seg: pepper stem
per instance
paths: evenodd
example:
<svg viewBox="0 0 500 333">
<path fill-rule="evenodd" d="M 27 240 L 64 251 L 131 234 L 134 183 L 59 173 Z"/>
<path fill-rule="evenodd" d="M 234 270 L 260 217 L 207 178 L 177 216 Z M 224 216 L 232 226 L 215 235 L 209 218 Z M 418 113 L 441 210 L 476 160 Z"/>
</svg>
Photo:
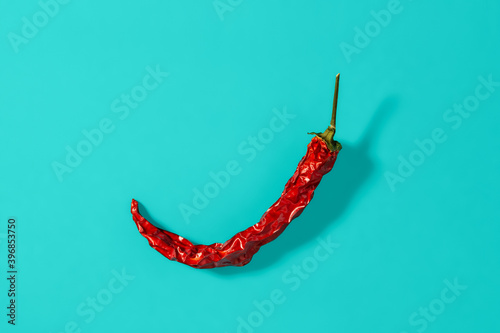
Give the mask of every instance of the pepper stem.
<svg viewBox="0 0 500 333">
<path fill-rule="evenodd" d="M 340 151 L 342 147 L 340 143 L 332 139 L 336 131 L 336 120 L 337 104 L 338 98 L 339 84 L 340 74 L 337 74 L 336 77 L 334 95 L 332 112 L 332 116 L 329 127 L 324 132 L 320 133 L 312 132 L 307 134 L 313 134 L 320 138 L 327 144 L 328 148 L 332 151 Z"/>
<path fill-rule="evenodd" d="M 333 129 L 334 134 L 336 130 L 336 120 L 337 104 L 338 100 L 339 84 L 340 74 L 339 72 L 336 76 L 335 86 L 334 95 L 332 112 L 332 116 L 331 120 L 330 125 Z"/>
</svg>

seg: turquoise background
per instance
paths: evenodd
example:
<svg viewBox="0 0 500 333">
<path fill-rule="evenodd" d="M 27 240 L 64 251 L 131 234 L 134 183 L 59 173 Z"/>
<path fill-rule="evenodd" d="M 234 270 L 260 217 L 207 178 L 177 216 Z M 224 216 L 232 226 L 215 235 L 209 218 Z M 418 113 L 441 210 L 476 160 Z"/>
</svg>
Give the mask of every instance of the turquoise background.
<svg viewBox="0 0 500 333">
<path fill-rule="evenodd" d="M 474 2 L 402 0 L 398 7 L 389 1 L 221 1 L 225 11 L 219 16 L 213 2 L 159 1 L 71 1 L 52 8 L 53 18 L 40 13 L 42 5 L 35 1 L 0 1 L 0 138 L 1 143 L 0 203 L 1 332 L 315 332 L 498 332 L 500 303 L 499 125 L 500 87 L 478 88 L 484 98 L 468 118 L 450 118 L 454 103 L 473 103 L 480 76 L 500 82 L 500 2 L 492 0 Z M 329 122 L 335 73 L 341 73 L 337 139 L 344 147 L 332 172 L 323 179 L 310 205 L 279 239 L 262 248 L 247 267 L 199 270 L 168 260 L 148 246 L 131 219 L 130 200 L 135 197 L 155 224 L 201 243 L 221 242 L 254 223 L 278 197 L 312 138 L 305 132 L 324 130 Z M 6 234 L 8 217 L 17 219 L 17 326 L 7 325 Z M 203 189 L 211 180 L 209 172 L 220 172 L 234 159 L 242 170 L 197 214 L 184 219 L 178 205 L 193 205 L 194 189 Z M 95 129 L 106 118 L 112 129 L 82 162 L 59 181 L 52 163 L 65 163 L 67 145 L 73 149 L 86 138 L 81 131 Z M 148 67 L 169 73 L 126 117 L 112 110 L 113 102 L 142 83 Z M 285 110 L 295 117 L 250 160 L 237 148 L 269 126 L 275 110 Z M 401 156 L 407 160 L 411 157 L 420 164 L 390 188 L 387 172 L 397 175 Z M 447 138 L 424 156 L 414 140 L 426 141 L 437 128 Z M 34 14 L 40 30 L 16 47 L 12 40 L 23 34 L 24 17 L 32 23 Z M 381 27 L 371 13 L 390 8 L 398 10 Z M 371 37 L 355 39 L 358 30 L 369 29 Z M 358 49 L 348 56 L 341 50 L 348 44 Z M 329 249 L 318 248 L 320 241 L 334 243 Z M 445 289 L 457 282 L 463 290 Z M 88 304 L 98 298 L 95 308 Z"/>
</svg>

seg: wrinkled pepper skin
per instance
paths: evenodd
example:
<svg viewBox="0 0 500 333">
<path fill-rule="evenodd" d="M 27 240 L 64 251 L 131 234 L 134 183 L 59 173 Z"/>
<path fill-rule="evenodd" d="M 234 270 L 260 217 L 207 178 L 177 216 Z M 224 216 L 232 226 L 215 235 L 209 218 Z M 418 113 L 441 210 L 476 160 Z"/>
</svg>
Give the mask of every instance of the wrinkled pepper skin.
<svg viewBox="0 0 500 333">
<path fill-rule="evenodd" d="M 209 245 L 196 245 L 181 236 L 154 226 L 139 213 L 137 200 L 132 200 L 131 213 L 139 231 L 149 242 L 150 246 L 169 259 L 180 262 L 195 268 L 211 268 L 227 266 L 243 266 L 249 263 L 255 253 L 264 245 L 275 239 L 281 234 L 294 218 L 298 217 L 313 198 L 314 191 L 324 175 L 330 171 L 334 165 L 341 146 L 336 142 L 338 148 L 332 151 L 322 139 L 315 136 L 308 145 L 306 155 L 301 159 L 293 176 L 287 183 L 281 196 L 264 214 L 258 223 L 240 232 L 224 243 L 216 243 Z"/>
</svg>

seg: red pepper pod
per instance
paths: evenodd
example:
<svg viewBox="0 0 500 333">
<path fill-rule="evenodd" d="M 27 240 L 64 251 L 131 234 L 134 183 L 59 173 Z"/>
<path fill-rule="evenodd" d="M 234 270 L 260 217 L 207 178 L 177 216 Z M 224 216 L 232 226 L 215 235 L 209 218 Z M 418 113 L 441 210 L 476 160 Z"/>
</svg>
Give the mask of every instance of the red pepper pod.
<svg viewBox="0 0 500 333">
<path fill-rule="evenodd" d="M 320 182 L 323 176 L 331 170 L 336 160 L 339 150 L 332 151 L 320 137 L 314 137 L 308 145 L 306 154 L 300 161 L 294 174 L 286 184 L 285 188 L 280 197 L 264 214 L 258 223 L 238 233 L 224 243 L 216 243 L 209 245 L 196 245 L 181 236 L 154 226 L 139 213 L 137 200 L 132 200 L 132 215 L 140 233 L 148 239 L 150 246 L 171 260 L 178 261 L 196 268 L 210 268 L 228 266 L 243 266 L 249 263 L 255 253 L 264 245 L 270 242 L 279 236 L 294 218 L 298 217 L 313 198 L 314 191 Z"/>
<path fill-rule="evenodd" d="M 326 131 L 321 133 L 310 133 L 316 135 L 311 141 L 307 147 L 306 155 L 301 159 L 293 175 L 286 184 L 280 197 L 264 214 L 258 223 L 238 233 L 224 243 L 214 243 L 210 245 L 196 245 L 181 236 L 155 226 L 148 221 L 139 213 L 137 201 L 133 199 L 131 207 L 132 216 L 140 233 L 146 238 L 151 246 L 170 260 L 177 261 L 195 268 L 210 268 L 228 266 L 243 266 L 249 263 L 255 253 L 264 245 L 275 239 L 283 232 L 293 219 L 298 217 L 313 198 L 314 192 L 324 175 L 331 170 L 342 147 L 338 142 L 334 141 L 336 109 L 339 83 L 339 74 L 336 79 L 332 118 L 330 125 Z"/>
</svg>

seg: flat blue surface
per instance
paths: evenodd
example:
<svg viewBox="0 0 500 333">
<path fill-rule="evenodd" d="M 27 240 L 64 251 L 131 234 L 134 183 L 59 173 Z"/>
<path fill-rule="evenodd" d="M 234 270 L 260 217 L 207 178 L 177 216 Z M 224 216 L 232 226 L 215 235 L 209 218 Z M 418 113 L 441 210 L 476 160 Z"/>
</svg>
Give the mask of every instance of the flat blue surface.
<svg viewBox="0 0 500 333">
<path fill-rule="evenodd" d="M 500 256 L 499 168 L 500 48 L 500 3 L 493 0 L 469 2 L 419 0 L 331 2 L 222 0 L 201 2 L 169 1 L 104 2 L 0 1 L 0 136 L 2 162 L 0 176 L 0 303 L 1 332 L 396 332 L 498 332 Z M 248 266 L 200 271 L 168 260 L 152 249 L 138 232 L 129 212 L 132 197 L 138 200 L 155 223 L 199 243 L 221 242 L 256 222 L 279 195 L 312 138 L 305 132 L 324 130 L 329 122 L 335 73 L 341 73 L 337 139 L 344 147 L 332 172 L 325 177 L 307 210 L 275 241 L 263 247 Z M 7 218 L 16 219 L 16 327 L 7 323 Z M 226 170 L 228 164 L 237 171 L 215 188 L 212 176 Z M 205 202 L 194 194 L 209 191 Z"/>
</svg>

